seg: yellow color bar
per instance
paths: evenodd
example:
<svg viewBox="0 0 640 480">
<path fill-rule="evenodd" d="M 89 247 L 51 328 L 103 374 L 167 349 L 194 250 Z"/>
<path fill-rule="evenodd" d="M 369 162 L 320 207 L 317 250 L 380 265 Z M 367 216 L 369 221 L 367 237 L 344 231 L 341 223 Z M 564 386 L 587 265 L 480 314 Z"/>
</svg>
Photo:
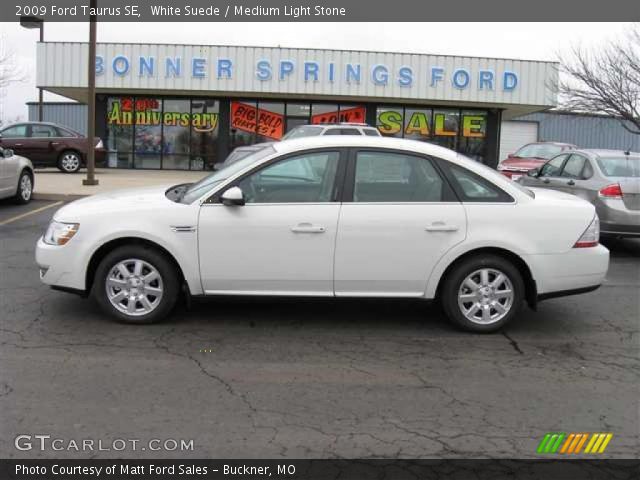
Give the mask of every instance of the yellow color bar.
<svg viewBox="0 0 640 480">
<path fill-rule="evenodd" d="M 591 453 L 592 449 L 593 446 L 599 435 L 597 434 L 592 434 L 590 441 L 589 441 L 585 450 L 585 453 Z"/>
<path fill-rule="evenodd" d="M 597 453 L 603 453 L 611 440 L 613 436 L 613 434 L 609 433 L 607 434 L 606 434 L 605 438 L 600 447 L 600 448 Z"/>
</svg>

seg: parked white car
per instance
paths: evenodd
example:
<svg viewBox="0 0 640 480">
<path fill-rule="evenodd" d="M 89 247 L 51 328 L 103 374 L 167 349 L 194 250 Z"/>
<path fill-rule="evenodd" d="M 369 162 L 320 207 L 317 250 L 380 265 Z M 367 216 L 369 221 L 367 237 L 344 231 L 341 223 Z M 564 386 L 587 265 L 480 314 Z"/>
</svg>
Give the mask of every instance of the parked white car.
<svg viewBox="0 0 640 480">
<path fill-rule="evenodd" d="M 70 203 L 57 211 L 44 236 L 37 243 L 36 258 L 43 282 L 63 290 L 91 294 L 104 309 L 123 322 L 146 323 L 161 320 L 169 314 L 182 291 L 191 296 L 220 295 L 270 295 L 344 297 L 397 297 L 439 299 L 451 321 L 468 330 L 483 332 L 495 331 L 514 318 L 525 300 L 533 308 L 540 299 L 594 290 L 602 283 L 608 268 L 609 251 L 599 244 L 598 219 L 592 204 L 571 195 L 548 190 L 526 189 L 489 168 L 449 150 L 431 144 L 398 139 L 357 136 L 323 136 L 275 143 L 191 185 L 152 187 L 97 195 Z"/>
<path fill-rule="evenodd" d="M 32 197 L 34 182 L 34 172 L 32 163 L 29 159 L 14 154 L 13 150 L 0 147 L 0 199 L 13 198 L 16 203 L 23 204 L 28 203 Z"/>
</svg>

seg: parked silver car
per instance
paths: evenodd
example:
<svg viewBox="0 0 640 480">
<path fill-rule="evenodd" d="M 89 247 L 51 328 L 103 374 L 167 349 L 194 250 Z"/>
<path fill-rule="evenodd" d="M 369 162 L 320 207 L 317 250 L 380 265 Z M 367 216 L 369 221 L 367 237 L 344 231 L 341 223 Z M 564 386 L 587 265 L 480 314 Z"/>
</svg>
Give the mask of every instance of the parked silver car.
<svg viewBox="0 0 640 480">
<path fill-rule="evenodd" d="M 13 197 L 17 203 L 25 204 L 31 200 L 34 183 L 34 172 L 32 163 L 29 159 L 14 154 L 13 150 L 0 148 L 0 199 L 9 198 Z"/>
<path fill-rule="evenodd" d="M 531 171 L 519 179 L 519 183 L 527 186 L 547 188 L 571 193 L 580 197 L 595 205 L 600 221 L 601 234 L 615 236 L 640 237 L 640 153 L 609 150 L 580 149 L 557 155 L 542 166 Z"/>
</svg>

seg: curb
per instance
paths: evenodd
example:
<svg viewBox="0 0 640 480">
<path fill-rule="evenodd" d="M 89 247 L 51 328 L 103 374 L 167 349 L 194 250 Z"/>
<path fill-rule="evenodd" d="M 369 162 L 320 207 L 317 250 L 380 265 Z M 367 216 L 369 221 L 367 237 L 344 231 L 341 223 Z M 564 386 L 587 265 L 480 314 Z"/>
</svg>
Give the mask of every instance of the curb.
<svg viewBox="0 0 640 480">
<path fill-rule="evenodd" d="M 61 201 L 68 202 L 79 199 L 90 195 L 74 194 L 68 194 L 46 193 L 38 193 L 34 192 L 32 195 L 32 200 L 55 201 Z"/>
</svg>

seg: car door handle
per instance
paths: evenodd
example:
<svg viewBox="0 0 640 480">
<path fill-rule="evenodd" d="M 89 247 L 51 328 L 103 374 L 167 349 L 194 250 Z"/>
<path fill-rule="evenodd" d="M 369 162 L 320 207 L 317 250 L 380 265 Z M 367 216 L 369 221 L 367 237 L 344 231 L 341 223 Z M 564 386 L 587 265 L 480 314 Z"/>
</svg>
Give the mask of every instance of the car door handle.
<svg viewBox="0 0 640 480">
<path fill-rule="evenodd" d="M 547 183 L 546 184 L 550 183 L 550 179 L 546 178 L 544 178 L 543 181 L 543 183 Z"/>
<path fill-rule="evenodd" d="M 575 184 L 576 183 L 572 180 L 569 180 L 567 183 L 568 186 L 574 186 Z"/>
<path fill-rule="evenodd" d="M 56 146 L 60 144 L 60 142 L 50 142 L 51 147 L 52 146 Z"/>
<path fill-rule="evenodd" d="M 431 232 L 454 232 L 459 230 L 459 227 L 455 225 L 448 225 L 443 222 L 434 222 L 425 228 L 426 231 Z"/>
<path fill-rule="evenodd" d="M 14 146 L 17 147 L 21 147 L 24 145 L 21 143 L 15 143 Z"/>
<path fill-rule="evenodd" d="M 297 225 L 290 228 L 293 233 L 325 233 L 325 227 L 317 225 L 314 225 L 310 223 L 300 223 Z"/>
</svg>

